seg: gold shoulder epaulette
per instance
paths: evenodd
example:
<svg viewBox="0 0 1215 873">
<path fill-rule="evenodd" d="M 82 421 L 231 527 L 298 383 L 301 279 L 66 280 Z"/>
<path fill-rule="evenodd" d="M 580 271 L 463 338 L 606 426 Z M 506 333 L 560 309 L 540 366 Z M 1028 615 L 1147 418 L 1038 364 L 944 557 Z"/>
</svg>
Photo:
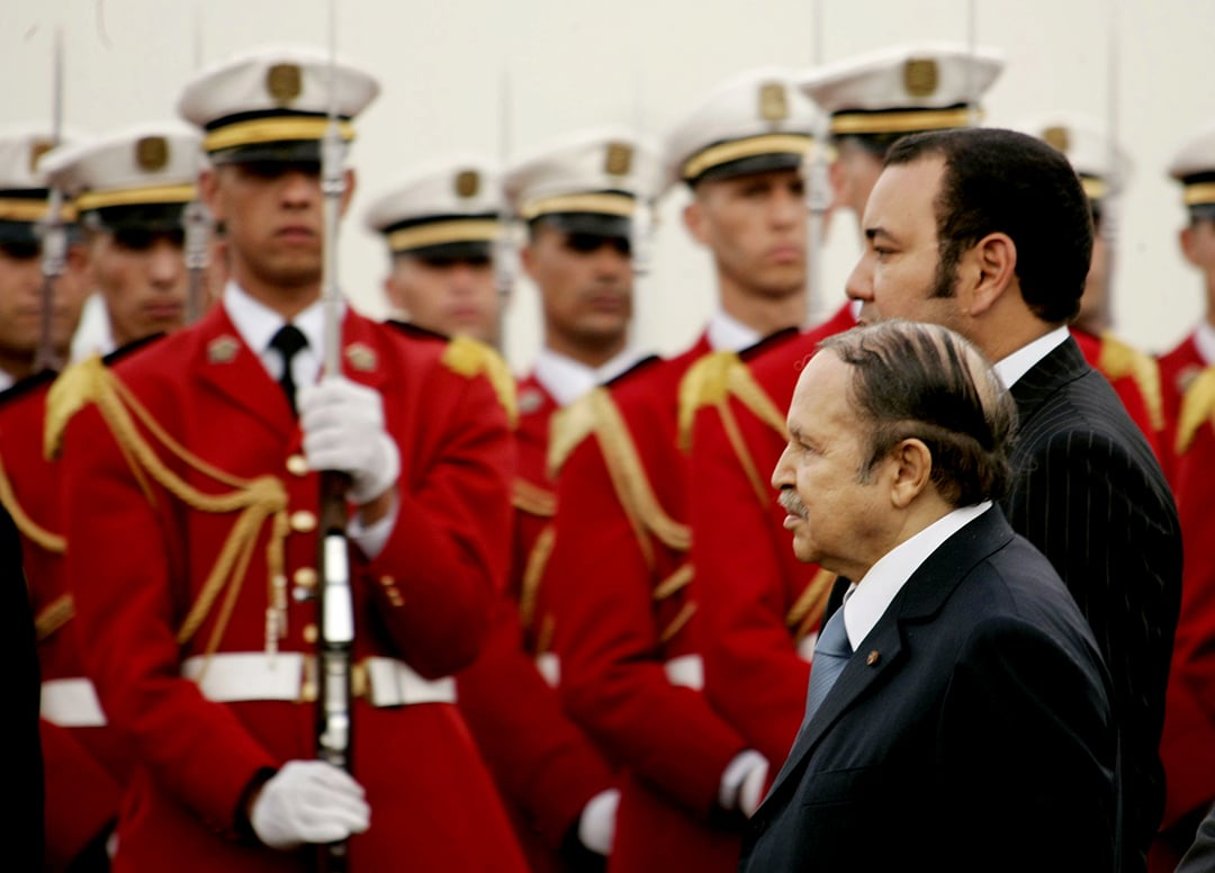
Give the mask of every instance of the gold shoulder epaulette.
<svg viewBox="0 0 1215 873">
<path fill-rule="evenodd" d="M 55 458 L 61 449 L 63 436 L 72 417 L 86 405 L 94 400 L 107 373 L 100 355 L 93 355 L 64 369 L 54 381 L 47 395 L 43 440 L 43 454 L 49 460 Z"/>
<path fill-rule="evenodd" d="M 685 452 L 690 450 L 696 414 L 702 407 L 721 405 L 729 394 L 730 373 L 734 367 L 745 367 L 736 352 L 724 350 L 709 353 L 696 360 L 684 375 L 679 388 L 679 446 Z"/>
<path fill-rule="evenodd" d="M 498 353 L 487 345 L 469 337 L 460 336 L 449 340 L 442 357 L 442 363 L 455 373 L 470 378 L 484 374 L 494 389 L 512 427 L 517 424 L 518 412 L 515 381 L 506 363 Z"/>
<path fill-rule="evenodd" d="M 549 443 L 547 457 L 547 470 L 550 478 L 556 478 L 565 462 L 581 442 L 595 430 L 595 406 L 598 401 L 598 395 L 607 395 L 607 390 L 601 387 L 596 387 L 567 406 L 554 412 L 550 419 Z"/>
<path fill-rule="evenodd" d="M 1215 366 L 1209 366 L 1198 375 L 1190 384 L 1183 397 L 1178 422 L 1176 444 L 1175 448 L 1178 455 L 1183 454 L 1188 448 L 1195 434 L 1205 421 L 1215 427 Z"/>
<path fill-rule="evenodd" d="M 1110 334 L 1102 336 L 1102 345 L 1098 368 L 1111 379 L 1120 379 L 1129 375 L 1134 379 L 1147 408 L 1152 428 L 1158 431 L 1164 429 L 1163 399 L 1159 369 L 1155 359 Z"/>
</svg>

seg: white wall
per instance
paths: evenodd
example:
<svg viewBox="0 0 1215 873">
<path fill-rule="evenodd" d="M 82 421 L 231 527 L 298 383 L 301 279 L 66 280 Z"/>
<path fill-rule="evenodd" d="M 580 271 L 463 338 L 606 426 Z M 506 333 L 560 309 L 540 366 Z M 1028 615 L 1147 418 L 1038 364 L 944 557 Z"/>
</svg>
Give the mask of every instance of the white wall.
<svg viewBox="0 0 1215 873">
<path fill-rule="evenodd" d="M 361 176 L 353 210 L 359 215 L 370 194 L 405 172 L 411 163 L 458 149 L 501 155 L 500 93 L 504 70 L 509 70 L 511 152 L 518 153 L 573 128 L 613 121 L 638 122 L 655 134 L 717 81 L 748 67 L 766 63 L 806 66 L 814 57 L 812 0 L 617 0 L 591 3 L 586 0 L 339 0 L 339 50 L 382 77 L 385 92 L 364 117 L 352 159 Z M 327 47 L 327 0 L 5 0 L 0 6 L 0 81 L 7 83 L 0 123 L 50 118 L 52 31 L 61 24 L 66 48 L 66 111 L 70 125 L 94 132 L 170 115 L 182 82 L 198 63 L 262 44 L 303 42 Z M 1211 45 L 1215 40 L 1215 3 L 1210 0 L 1119 0 L 1118 114 L 1123 141 L 1138 169 L 1125 194 L 1116 305 L 1119 331 L 1149 350 L 1170 346 L 1201 313 L 1199 279 L 1182 261 L 1174 238 L 1184 219 L 1178 190 L 1163 174 L 1172 153 L 1191 132 L 1215 119 Z M 988 123 L 1010 123 L 1051 109 L 1077 110 L 1101 118 L 1108 115 L 1108 0 L 821 0 L 824 61 L 904 40 L 968 38 L 967 9 L 974 5 L 977 39 L 1005 51 L 1009 65 L 986 101 Z M 711 272 L 705 256 L 688 241 L 679 224 L 680 192 L 666 202 L 653 271 L 640 290 L 637 340 L 660 351 L 674 351 L 691 339 L 712 307 Z M 360 309 L 381 315 L 380 280 L 386 260 L 381 247 L 357 222 L 348 222 L 340 252 L 343 283 Z M 517 369 L 524 369 L 538 342 L 535 291 L 521 283 L 508 322 L 508 356 Z M 831 296 L 824 309 L 842 299 L 842 283 L 858 251 L 849 216 L 839 216 L 822 271 Z"/>
</svg>

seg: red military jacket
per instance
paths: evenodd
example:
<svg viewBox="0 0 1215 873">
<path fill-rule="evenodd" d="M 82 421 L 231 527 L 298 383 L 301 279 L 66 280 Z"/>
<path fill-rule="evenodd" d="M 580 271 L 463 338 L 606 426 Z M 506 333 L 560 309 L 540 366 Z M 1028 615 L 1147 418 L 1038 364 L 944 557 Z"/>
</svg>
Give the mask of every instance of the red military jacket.
<svg viewBox="0 0 1215 873">
<path fill-rule="evenodd" d="M 825 324 L 766 349 L 746 363 L 734 362 L 753 388 L 719 394 L 696 412 L 690 452 L 693 561 L 698 571 L 692 588 L 701 607 L 707 697 L 718 712 L 773 764 L 773 776 L 788 753 L 804 715 L 810 656 L 834 575 L 798 561 L 793 554 L 791 534 L 782 526 L 786 513 L 770 483 L 773 470 L 787 442 L 785 419 L 800 370 L 821 340 L 856 325 L 849 305 L 844 305 Z"/>
<path fill-rule="evenodd" d="M 549 422 L 557 404 L 534 378 L 522 381 L 518 391 L 519 418 L 516 427 L 517 463 L 513 487 L 514 519 L 514 549 L 507 596 L 501 600 L 496 625 L 480 658 L 459 676 L 460 707 L 512 816 L 533 872 L 562 869 L 561 846 L 575 828 L 588 801 L 614 784 L 610 767 L 584 734 L 563 712 L 555 690 L 544 680 L 532 659 L 536 637 L 533 622 L 529 622 L 526 646 L 519 618 L 525 608 L 530 619 L 539 604 L 538 577 L 545 553 L 535 554 L 538 537 L 550 526 L 556 503 L 555 489 L 545 469 Z"/>
<path fill-rule="evenodd" d="M 1157 457 L 1163 464 L 1166 453 L 1163 445 L 1165 424 L 1164 403 L 1159 371 L 1155 359 L 1109 334 L 1098 336 L 1073 326 L 1070 330 L 1088 363 L 1105 376 L 1118 395 L 1131 418 L 1140 428 Z"/>
<path fill-rule="evenodd" d="M 85 713 L 69 704 L 90 689 L 80 657 L 73 614 L 74 607 L 63 572 L 63 554 L 66 547 L 60 515 L 57 469 L 43 454 L 43 431 L 47 392 L 55 376 L 49 371 L 17 383 L 0 396 L 0 499 L 13 517 L 21 535 L 24 568 L 34 614 L 43 697 L 40 730 L 44 763 L 46 860 L 52 868 L 64 868 L 117 819 L 122 784 L 129 774 L 128 760 L 115 733 L 106 726 L 98 708 Z"/>
<path fill-rule="evenodd" d="M 1207 808 L 1215 799 L 1215 544 L 1215 364 L 1204 360 L 1192 336 L 1159 360 L 1168 420 L 1166 435 L 1170 476 L 1182 529 L 1184 554 L 1182 596 L 1167 695 L 1161 754 L 1166 774 L 1166 803 L 1162 829 L 1174 824 L 1183 815 Z"/>
<path fill-rule="evenodd" d="M 118 363 L 108 381 L 85 369 L 62 381 L 65 408 L 93 401 L 72 419 L 64 447 L 64 482 L 89 500 L 68 501 L 69 561 L 87 665 L 112 724 L 134 740 L 140 758 L 120 819 L 116 870 L 306 870 L 314 864 L 315 848 L 282 854 L 240 838 L 241 808 L 257 778 L 288 760 L 315 758 L 315 607 L 318 482 L 301 455 L 301 434 L 283 394 L 219 305 L 195 326 L 171 335 Z M 368 792 L 371 828 L 350 841 L 349 870 L 525 868 L 492 785 L 455 706 L 447 702 L 372 705 L 426 699 L 416 689 L 468 665 L 481 649 L 507 566 L 512 446 L 504 413 L 469 346 L 418 338 L 347 312 L 342 327 L 342 368 L 348 378 L 383 392 L 386 427 L 401 451 L 395 523 L 380 554 L 371 559 L 350 546 L 356 632 L 352 772 Z M 232 700 L 254 677 L 268 688 L 255 700 Z M 270 686 L 299 695 L 293 700 L 271 699 Z"/>
<path fill-rule="evenodd" d="M 674 359 L 642 365 L 562 411 L 550 455 L 560 469 L 554 544 L 542 585 L 551 587 L 555 618 L 554 649 L 560 658 L 561 694 L 568 712 L 625 774 L 610 867 L 614 870 L 733 870 L 740 840 L 735 830 L 711 824 L 723 771 L 746 744 L 709 706 L 700 690 L 699 650 L 688 626 L 698 607 L 687 595 L 692 572 L 689 562 L 684 459 L 675 442 L 679 383 L 690 366 L 710 349 L 704 337 L 692 349 Z"/>
</svg>

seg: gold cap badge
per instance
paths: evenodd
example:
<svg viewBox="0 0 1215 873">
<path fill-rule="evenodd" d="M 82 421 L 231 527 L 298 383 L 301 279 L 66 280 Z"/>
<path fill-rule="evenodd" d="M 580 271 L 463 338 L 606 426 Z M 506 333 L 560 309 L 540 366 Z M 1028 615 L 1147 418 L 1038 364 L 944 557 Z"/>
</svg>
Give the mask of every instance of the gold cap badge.
<svg viewBox="0 0 1215 873">
<path fill-rule="evenodd" d="M 223 335 L 211 341 L 208 345 L 207 350 L 208 360 L 212 363 L 229 363 L 234 359 L 239 348 L 239 344 L 235 338 L 229 335 Z"/>
<path fill-rule="evenodd" d="M 480 188 L 480 174 L 475 170 L 465 170 L 458 173 L 455 178 L 455 190 L 458 197 L 463 198 L 470 198 L 476 196 Z"/>
<path fill-rule="evenodd" d="M 939 82 L 939 69 L 936 61 L 930 58 L 914 59 L 907 60 L 904 66 L 904 87 L 908 95 L 915 97 L 927 97 L 932 95 L 936 92 Z"/>
<path fill-rule="evenodd" d="M 785 120 L 789 114 L 788 102 L 785 87 L 780 83 L 765 83 L 759 88 L 759 112 L 762 119 L 771 122 L 777 122 Z"/>
<path fill-rule="evenodd" d="M 630 144 L 617 141 L 608 143 L 605 156 L 604 171 L 609 175 L 620 176 L 627 175 L 631 169 L 633 154 L 633 149 Z"/>
<path fill-rule="evenodd" d="M 272 66 L 267 70 L 265 85 L 268 94 L 281 106 L 285 106 L 289 104 L 299 96 L 302 90 L 301 72 L 298 65 L 290 63 L 280 63 Z"/>
<path fill-rule="evenodd" d="M 377 356 L 375 350 L 362 342 L 355 342 L 346 347 L 346 355 L 351 366 L 356 370 L 363 372 L 369 372 L 375 370 L 377 363 Z"/>
<path fill-rule="evenodd" d="M 1040 138 L 1060 152 L 1067 153 L 1070 147 L 1070 137 L 1067 128 L 1062 126 L 1051 126 L 1044 129 Z"/>
<path fill-rule="evenodd" d="M 162 169 L 168 164 L 170 153 L 168 141 L 163 136 L 147 136 L 139 139 L 135 145 L 135 157 L 137 165 L 146 172 L 154 172 Z"/>
</svg>

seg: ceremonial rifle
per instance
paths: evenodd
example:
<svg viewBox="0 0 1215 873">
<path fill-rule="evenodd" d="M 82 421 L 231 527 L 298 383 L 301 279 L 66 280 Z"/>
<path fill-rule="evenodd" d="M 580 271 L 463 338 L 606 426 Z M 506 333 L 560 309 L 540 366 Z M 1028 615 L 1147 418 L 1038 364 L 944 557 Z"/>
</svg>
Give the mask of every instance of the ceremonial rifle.
<svg viewBox="0 0 1215 873">
<path fill-rule="evenodd" d="M 183 210 L 184 238 L 184 255 L 188 276 L 186 316 L 186 324 L 193 324 L 201 317 L 206 307 L 206 274 L 209 258 L 209 245 L 211 226 L 210 216 L 201 198 L 201 188 Z M 201 8 L 196 6 L 195 19 L 194 70 L 201 67 L 203 53 L 202 48 Z"/>
<path fill-rule="evenodd" d="M 65 268 L 67 251 L 67 234 L 63 219 L 63 192 L 59 186 L 52 184 L 49 188 L 48 209 L 42 228 L 41 239 L 42 254 L 41 259 L 42 284 L 40 294 L 41 312 L 39 341 L 32 370 L 36 373 L 46 369 L 58 370 L 62 364 L 54 344 L 53 327 L 56 285 Z M 62 30 L 56 28 L 53 53 L 53 101 L 51 147 L 59 146 L 62 136 L 63 94 L 63 61 Z"/>
<path fill-rule="evenodd" d="M 350 477 L 336 471 L 321 471 L 320 480 L 318 567 L 320 581 L 318 650 L 319 676 L 317 736 L 318 758 L 350 772 L 351 768 L 352 713 L 351 683 L 354 622 L 346 528 L 348 517 L 346 496 Z M 324 321 L 324 346 L 323 377 L 340 376 L 341 304 L 337 266 L 337 240 L 342 198 L 345 192 L 344 165 L 345 151 L 337 111 L 336 50 L 336 2 L 329 0 L 330 40 L 328 125 L 322 142 L 321 167 L 324 215 L 322 298 Z M 319 866 L 323 873 L 344 873 L 348 867 L 348 846 L 345 840 L 320 846 Z"/>
</svg>

